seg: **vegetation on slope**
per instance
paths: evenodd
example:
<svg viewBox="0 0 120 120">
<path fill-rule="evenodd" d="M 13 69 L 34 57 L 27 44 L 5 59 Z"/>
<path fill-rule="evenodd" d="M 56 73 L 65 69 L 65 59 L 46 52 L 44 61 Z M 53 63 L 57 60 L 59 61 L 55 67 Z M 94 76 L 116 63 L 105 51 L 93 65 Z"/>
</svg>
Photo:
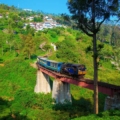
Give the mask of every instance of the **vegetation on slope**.
<svg viewBox="0 0 120 120">
<path fill-rule="evenodd" d="M 0 20 L 0 39 L 1 37 L 0 44 L 0 63 L 2 63 L 0 67 L 0 119 L 15 119 L 13 118 L 20 119 L 41 119 L 61 120 L 61 119 L 65 120 L 83 116 L 91 114 L 93 110 L 93 91 L 85 89 L 72 85 L 71 86 L 71 91 L 73 104 L 61 105 L 56 105 L 52 104 L 54 100 L 51 99 L 51 93 L 46 95 L 42 94 L 35 94 L 34 90 L 36 79 L 36 69 L 30 66 L 30 63 L 34 63 L 38 55 L 42 56 L 46 55 L 51 59 L 58 61 L 70 62 L 75 63 L 85 64 L 87 68 L 87 73 L 85 77 L 93 79 L 93 67 L 92 54 L 91 50 L 92 43 L 91 38 L 86 35 L 80 31 L 74 30 L 70 28 L 63 28 L 45 29 L 47 30 L 37 32 L 33 29 L 28 26 L 26 30 L 22 28 L 25 20 L 21 19 L 21 16 L 31 15 L 31 13 L 18 12 L 18 10 L 10 10 L 14 8 L 0 6 L 0 9 L 5 16 Z M 110 61 L 114 59 L 114 51 L 111 45 L 105 42 L 100 39 L 99 45 L 103 45 L 103 41 L 104 43 L 104 48 L 99 52 L 100 56 L 98 61 L 99 63 L 99 81 L 101 81 L 113 84 L 120 85 L 119 78 L 120 77 L 119 72 L 116 68 L 116 66 L 112 65 Z M 104 108 L 104 100 L 106 95 L 99 93 L 99 108 L 102 112 Z M 57 47 L 57 51 L 54 51 L 50 43 L 54 43 Z M 9 15 L 8 12 L 9 20 L 5 17 L 9 8 Z M 106 117 L 110 115 L 105 113 Z M 114 115 L 119 116 L 116 112 Z M 105 40 L 107 41 L 108 36 Z"/>
<path fill-rule="evenodd" d="M 36 94 L 35 95 L 34 90 L 36 79 L 36 69 L 31 67 L 29 64 L 29 61 L 24 61 L 20 59 L 16 59 L 12 61 L 14 62 L 8 61 L 7 62 L 4 67 L 0 67 L 0 94 L 0 106 L 1 110 L 0 119 L 11 119 L 15 117 L 17 119 L 35 119 L 39 118 L 44 119 L 51 118 L 52 120 L 57 119 L 61 119 L 61 118 L 65 120 L 71 118 L 73 118 L 79 116 L 87 115 L 91 113 L 92 113 L 92 104 L 93 102 L 91 97 L 93 93 L 94 92 L 71 85 L 71 89 L 72 97 L 73 104 L 62 105 L 60 104 L 56 105 L 52 104 L 53 102 L 52 97 L 51 99 L 51 94 L 43 95 L 45 94 Z M 101 112 L 103 108 L 103 104 L 101 104 Z"/>
</svg>

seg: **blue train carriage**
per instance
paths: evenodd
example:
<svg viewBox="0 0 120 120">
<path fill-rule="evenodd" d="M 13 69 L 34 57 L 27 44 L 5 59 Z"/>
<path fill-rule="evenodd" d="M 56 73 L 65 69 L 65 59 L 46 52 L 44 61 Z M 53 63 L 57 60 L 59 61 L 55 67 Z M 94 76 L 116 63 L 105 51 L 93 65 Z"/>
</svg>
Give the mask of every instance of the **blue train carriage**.
<svg viewBox="0 0 120 120">
<path fill-rule="evenodd" d="M 37 59 L 37 64 L 38 64 L 46 68 L 60 73 L 65 74 L 78 76 L 81 75 L 85 75 L 86 73 L 86 69 L 85 65 L 75 64 L 70 63 L 58 62 L 51 60 L 48 59 L 44 57 L 40 57 L 40 55 Z"/>
<path fill-rule="evenodd" d="M 37 59 L 37 63 L 42 66 L 48 69 L 58 72 L 60 72 L 62 64 L 64 63 L 62 62 L 57 62 L 52 60 L 46 59 L 48 58 L 40 57 L 40 55 Z"/>
<path fill-rule="evenodd" d="M 47 62 L 46 68 L 48 68 L 49 69 L 60 73 L 62 65 L 63 65 L 63 62 L 59 62 L 51 60 L 46 60 Z"/>
<path fill-rule="evenodd" d="M 42 57 L 38 56 L 37 59 L 37 64 L 42 65 L 40 66 L 46 67 L 47 65 L 47 60 L 46 62 L 47 58 Z"/>
</svg>

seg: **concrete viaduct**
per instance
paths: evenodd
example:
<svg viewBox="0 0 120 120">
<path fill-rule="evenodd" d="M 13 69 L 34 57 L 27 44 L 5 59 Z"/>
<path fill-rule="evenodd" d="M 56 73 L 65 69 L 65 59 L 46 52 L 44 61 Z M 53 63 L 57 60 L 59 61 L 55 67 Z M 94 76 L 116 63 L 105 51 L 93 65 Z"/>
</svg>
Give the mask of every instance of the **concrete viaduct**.
<svg viewBox="0 0 120 120">
<path fill-rule="evenodd" d="M 52 98 L 55 99 L 56 103 L 65 103 L 65 101 L 73 102 L 72 101 L 70 91 L 70 84 L 74 84 L 78 86 L 79 86 L 93 90 L 94 89 L 94 85 L 93 80 L 82 78 L 81 79 L 77 78 L 70 77 L 66 75 L 61 75 L 63 74 L 57 73 L 55 72 L 44 68 L 37 64 L 38 69 L 37 74 L 36 87 L 35 85 L 34 92 L 37 93 L 50 93 L 52 90 Z M 105 99 L 105 105 L 104 109 L 106 110 L 108 109 L 112 109 L 116 108 L 120 109 L 120 86 L 117 86 L 101 82 L 98 82 L 98 91 L 104 94 L 105 94 L 109 96 Z M 51 91 L 51 89 L 49 76 L 50 76 L 56 79 L 53 82 L 53 86 Z"/>
</svg>

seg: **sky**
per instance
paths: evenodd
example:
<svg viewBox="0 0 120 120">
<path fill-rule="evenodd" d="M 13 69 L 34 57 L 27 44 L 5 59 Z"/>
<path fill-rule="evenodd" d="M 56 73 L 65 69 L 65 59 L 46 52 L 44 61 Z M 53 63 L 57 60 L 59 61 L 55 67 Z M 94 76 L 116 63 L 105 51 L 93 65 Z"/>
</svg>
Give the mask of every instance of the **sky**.
<svg viewBox="0 0 120 120">
<path fill-rule="evenodd" d="M 67 6 L 67 1 L 69 0 L 0 0 L 0 4 L 5 4 L 11 6 L 13 5 L 18 8 L 27 9 L 31 9 L 35 11 L 41 11 L 45 13 L 59 14 L 63 13 L 70 14 L 68 9 Z"/>
</svg>

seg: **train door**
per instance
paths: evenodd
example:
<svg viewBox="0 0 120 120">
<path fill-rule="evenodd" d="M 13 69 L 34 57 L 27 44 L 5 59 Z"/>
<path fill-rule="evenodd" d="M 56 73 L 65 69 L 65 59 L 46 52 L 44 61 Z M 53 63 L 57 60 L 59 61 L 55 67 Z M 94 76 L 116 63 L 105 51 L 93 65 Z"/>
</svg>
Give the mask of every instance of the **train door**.
<svg viewBox="0 0 120 120">
<path fill-rule="evenodd" d="M 50 66 L 50 62 L 48 60 L 47 62 L 47 66 Z"/>
<path fill-rule="evenodd" d="M 57 71 L 60 72 L 62 64 L 60 63 L 58 63 L 57 66 Z"/>
<path fill-rule="evenodd" d="M 74 75 L 78 75 L 78 70 L 77 66 L 72 66 L 74 71 Z"/>
</svg>

